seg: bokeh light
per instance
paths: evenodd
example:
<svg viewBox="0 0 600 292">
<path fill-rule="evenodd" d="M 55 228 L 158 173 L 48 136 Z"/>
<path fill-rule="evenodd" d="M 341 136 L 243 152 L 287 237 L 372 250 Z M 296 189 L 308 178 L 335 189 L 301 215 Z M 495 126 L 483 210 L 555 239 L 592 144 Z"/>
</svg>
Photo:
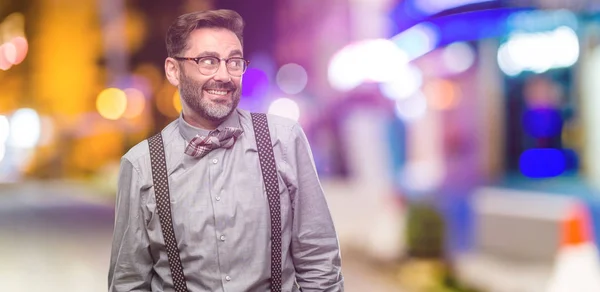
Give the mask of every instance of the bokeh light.
<svg viewBox="0 0 600 292">
<path fill-rule="evenodd" d="M 579 42 L 579 38 L 576 32 L 572 28 L 565 26 L 561 26 L 554 31 L 553 37 L 556 44 L 555 49 L 555 56 L 553 67 L 567 67 L 571 66 L 575 64 L 579 58 L 580 50 Z"/>
<path fill-rule="evenodd" d="M 7 70 L 11 68 L 12 67 L 12 63 L 6 58 L 5 49 L 6 51 L 6 44 L 0 44 L 0 70 Z"/>
<path fill-rule="evenodd" d="M 399 66 L 400 71 L 397 72 L 393 79 L 388 82 L 381 83 L 379 86 L 382 94 L 389 99 L 396 100 L 410 97 L 418 91 L 422 85 L 423 81 L 423 74 L 419 68 L 411 64 L 408 64 L 403 66 Z"/>
<path fill-rule="evenodd" d="M 351 44 L 342 49 L 333 56 L 329 63 L 328 70 L 328 80 L 333 89 L 340 91 L 349 91 L 361 84 L 363 80 L 362 73 L 354 69 L 354 64 L 357 54 L 355 53 L 357 45 L 355 44 Z"/>
<path fill-rule="evenodd" d="M 531 71 L 537 73 L 542 73 L 554 68 L 560 68 L 569 67 L 576 63 L 579 57 L 579 40 L 577 35 L 572 28 L 566 26 L 562 26 L 552 31 L 541 33 L 516 33 L 512 35 L 507 42 L 501 45 L 498 51 L 498 63 L 500 67 L 505 74 L 513 76 L 525 71 Z"/>
<path fill-rule="evenodd" d="M 559 176 L 566 170 L 566 158 L 562 151 L 558 149 L 546 148 L 535 148 L 527 150 L 521 154 L 519 161 L 519 167 L 522 174 L 531 178 L 546 178 Z"/>
<path fill-rule="evenodd" d="M 353 70 L 358 70 L 364 74 L 363 79 L 370 82 L 388 82 L 396 78 L 396 76 L 403 74 L 409 61 L 407 54 L 392 42 L 386 39 L 376 39 L 362 42 L 357 51 L 356 60 L 353 62 L 359 64 L 359 66 L 353 66 Z"/>
<path fill-rule="evenodd" d="M 269 79 L 267 75 L 263 70 L 256 68 L 248 68 L 243 77 L 242 96 L 250 98 L 254 98 L 261 99 L 266 97 L 269 91 Z"/>
<path fill-rule="evenodd" d="M 439 29 L 431 23 L 426 22 L 418 24 L 403 32 L 395 36 L 391 39 L 398 47 L 408 54 L 409 60 L 413 60 L 435 49 L 439 41 Z"/>
<path fill-rule="evenodd" d="M 24 35 L 24 25 L 25 19 L 23 14 L 18 12 L 9 14 L 0 25 L 0 70 L 8 70 L 14 65 L 20 64 L 26 57 L 28 50 L 28 42 Z"/>
<path fill-rule="evenodd" d="M 449 80 L 441 79 L 429 81 L 423 88 L 423 92 L 427 98 L 428 104 L 432 109 L 441 110 L 449 110 L 455 108 L 458 104 L 460 100 L 461 95 L 461 91 L 459 87 L 456 83 Z"/>
<path fill-rule="evenodd" d="M 96 102 L 96 106 L 98 111 L 101 116 L 107 119 L 112 120 L 116 120 L 122 117 L 126 110 L 127 106 L 127 97 L 125 92 L 117 88 L 107 88 L 100 93 L 97 98 Z"/>
<path fill-rule="evenodd" d="M 463 42 L 457 42 L 449 45 L 443 49 L 442 58 L 445 66 L 449 72 L 456 74 L 461 73 L 467 70 L 474 64 L 476 56 L 474 51 L 472 47 L 468 44 Z"/>
<path fill-rule="evenodd" d="M 276 81 L 281 91 L 287 94 L 292 95 L 297 94 L 303 91 L 307 84 L 308 80 L 308 76 L 306 71 L 301 65 L 293 63 L 289 63 L 282 66 L 278 71 L 276 77 Z"/>
<path fill-rule="evenodd" d="M 373 39 L 352 44 L 345 47 L 333 56 L 329 64 L 328 75 L 329 81 L 333 88 L 342 91 L 349 91 L 364 82 L 389 82 L 396 79 L 405 73 L 407 65 L 409 61 L 408 55 L 401 49 L 389 40 L 383 39 Z"/>
<path fill-rule="evenodd" d="M 12 39 L 11 42 L 15 47 L 16 49 L 16 54 L 15 61 L 13 62 L 15 65 L 19 64 L 24 60 L 27 55 L 29 47 L 27 39 L 23 37 L 19 36 Z"/>
<path fill-rule="evenodd" d="M 10 119 L 10 134 L 8 139 L 9 145 L 18 148 L 33 148 L 38 143 L 41 132 L 41 122 L 39 115 L 35 110 L 28 108 L 23 108 L 14 112 Z"/>
<path fill-rule="evenodd" d="M 409 98 L 401 99 L 396 101 L 395 110 L 397 116 L 401 119 L 405 121 L 415 121 L 424 116 L 427 110 L 427 101 L 424 94 L 422 92 L 418 92 Z"/>
<path fill-rule="evenodd" d="M 0 162 L 2 162 L 4 160 L 6 152 L 6 145 L 4 144 L 0 144 Z"/>
<path fill-rule="evenodd" d="M 128 88 L 124 90 L 127 98 L 127 103 L 125 112 L 123 113 L 123 117 L 130 119 L 135 118 L 142 114 L 144 110 L 146 102 L 145 96 L 144 96 L 143 92 L 135 88 Z"/>
<path fill-rule="evenodd" d="M 298 121 L 300 114 L 300 109 L 298 105 L 294 100 L 287 98 L 279 98 L 272 102 L 268 109 L 268 113 L 288 118 L 293 120 Z"/>
<path fill-rule="evenodd" d="M 521 73 L 521 69 L 519 67 L 511 57 L 509 53 L 508 46 L 504 45 L 501 45 L 498 51 L 497 57 L 497 61 L 500 68 L 506 75 L 511 76 L 515 76 Z"/>
<path fill-rule="evenodd" d="M 9 121 L 7 117 L 3 115 L 0 115 L 0 144 L 2 144 L 3 145 L 7 140 L 10 134 L 10 128 Z"/>
<path fill-rule="evenodd" d="M 555 10 L 528 10 L 512 13 L 507 19 L 507 25 L 509 29 L 513 31 L 532 32 L 537 32 L 562 26 L 566 26 L 575 29 L 579 28 L 579 21 L 577 15 L 571 11 L 564 9 L 557 9 Z M 570 1 L 574 3 L 578 1 Z M 563 1 L 563 3 L 569 1 Z"/>
<path fill-rule="evenodd" d="M 3 50 L 4 58 L 10 63 L 14 65 L 16 63 L 17 57 L 17 49 L 13 43 L 9 42 L 3 44 L 4 48 Z"/>
</svg>

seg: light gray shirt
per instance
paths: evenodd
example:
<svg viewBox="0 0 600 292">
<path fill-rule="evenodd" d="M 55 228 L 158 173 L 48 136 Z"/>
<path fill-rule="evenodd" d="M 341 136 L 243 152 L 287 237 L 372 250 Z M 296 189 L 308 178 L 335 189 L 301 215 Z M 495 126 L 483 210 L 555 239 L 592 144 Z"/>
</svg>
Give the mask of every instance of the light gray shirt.
<svg viewBox="0 0 600 292">
<path fill-rule="evenodd" d="M 189 291 L 226 291 L 231 292 L 254 291 L 270 291 L 271 264 L 270 213 L 260 167 L 256 143 L 250 113 L 237 109 L 219 128 L 231 126 L 243 128 L 243 132 L 231 149 L 215 149 L 200 160 L 183 153 L 187 144 L 196 134 L 207 135 L 209 131 L 191 126 L 180 117 L 162 130 L 169 181 L 173 225 Z M 297 122 L 269 114 L 268 118 L 277 168 L 282 221 L 282 291 L 298 291 L 298 286 L 304 291 L 344 291 L 339 244 L 332 220 L 314 164 L 309 144 L 303 131 Z M 124 155 L 121 162 L 116 203 L 115 226 L 109 274 L 109 291 L 173 291 L 173 285 L 156 206 L 148 144 L 146 139 Z"/>
</svg>

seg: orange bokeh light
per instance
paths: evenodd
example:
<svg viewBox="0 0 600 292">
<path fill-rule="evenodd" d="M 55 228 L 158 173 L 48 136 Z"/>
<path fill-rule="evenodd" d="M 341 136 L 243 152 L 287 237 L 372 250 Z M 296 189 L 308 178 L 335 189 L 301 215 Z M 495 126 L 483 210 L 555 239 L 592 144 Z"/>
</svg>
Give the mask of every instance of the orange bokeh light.
<svg viewBox="0 0 600 292">
<path fill-rule="evenodd" d="M 461 92 L 459 86 L 455 83 L 451 81 L 442 79 L 438 79 L 429 82 L 424 85 L 423 91 L 428 100 L 428 104 L 433 108 L 439 110 L 449 110 L 455 108 L 458 104 L 460 100 Z"/>
</svg>

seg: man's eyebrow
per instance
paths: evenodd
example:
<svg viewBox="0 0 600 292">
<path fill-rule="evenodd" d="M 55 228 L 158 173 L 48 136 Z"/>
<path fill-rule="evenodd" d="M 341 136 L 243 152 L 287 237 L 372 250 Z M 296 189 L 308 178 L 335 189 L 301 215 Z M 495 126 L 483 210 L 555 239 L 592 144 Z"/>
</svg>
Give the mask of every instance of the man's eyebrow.
<svg viewBox="0 0 600 292">
<path fill-rule="evenodd" d="M 200 53 L 195 57 L 206 57 L 208 56 L 220 58 L 220 54 L 216 52 L 210 51 L 205 51 Z M 242 57 L 243 55 L 242 51 L 237 49 L 234 50 L 230 52 L 228 57 L 238 56 Z"/>
<path fill-rule="evenodd" d="M 234 50 L 229 53 L 229 57 L 238 56 L 243 57 L 243 54 L 241 50 L 236 49 Z"/>
<path fill-rule="evenodd" d="M 205 57 L 210 56 L 219 58 L 221 56 L 216 52 L 209 51 L 205 51 L 200 53 L 195 57 Z"/>
</svg>

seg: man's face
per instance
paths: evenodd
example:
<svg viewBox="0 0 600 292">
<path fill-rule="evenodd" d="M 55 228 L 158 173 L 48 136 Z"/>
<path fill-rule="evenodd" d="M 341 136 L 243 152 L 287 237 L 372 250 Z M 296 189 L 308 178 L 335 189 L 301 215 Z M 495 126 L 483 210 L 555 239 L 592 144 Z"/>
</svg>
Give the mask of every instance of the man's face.
<svg viewBox="0 0 600 292">
<path fill-rule="evenodd" d="M 225 62 L 220 63 L 218 71 L 212 75 L 202 75 L 194 61 L 180 61 L 179 90 L 183 101 L 188 108 L 204 119 L 212 121 L 224 121 L 238 105 L 241 94 L 241 77 L 231 76 L 226 69 Z M 188 49 L 182 53 L 182 57 L 194 57 L 213 56 L 220 58 L 243 57 L 241 44 L 236 35 L 231 31 L 223 29 L 202 28 L 192 32 L 188 40 Z"/>
</svg>

